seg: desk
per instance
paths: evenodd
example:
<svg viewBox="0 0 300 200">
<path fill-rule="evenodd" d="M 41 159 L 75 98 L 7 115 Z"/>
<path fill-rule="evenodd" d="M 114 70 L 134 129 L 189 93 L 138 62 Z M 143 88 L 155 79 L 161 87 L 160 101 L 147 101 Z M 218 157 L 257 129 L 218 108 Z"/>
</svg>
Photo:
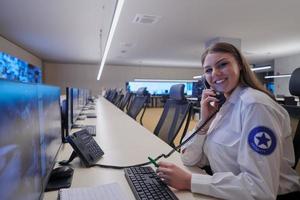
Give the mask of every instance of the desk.
<svg viewBox="0 0 300 200">
<path fill-rule="evenodd" d="M 114 165 L 130 165 L 147 161 L 147 156 L 155 157 L 162 153 L 168 153 L 171 149 L 168 145 L 134 120 L 111 103 L 102 97 L 100 97 L 97 101 L 96 111 L 98 115 L 97 118 L 91 119 L 92 118 L 86 119 L 88 124 L 97 124 L 97 135 L 95 139 L 105 153 L 98 163 Z M 108 169 L 96 167 L 90 168 L 84 168 L 80 163 L 78 157 L 72 161 L 71 166 L 75 169 L 72 183 L 72 187 L 83 187 L 99 185 L 114 182 L 118 182 L 126 195 L 127 199 L 134 200 L 135 198 L 125 177 L 123 170 Z M 185 191 L 174 191 L 179 199 L 213 199 L 203 195 L 195 194 Z M 61 149 L 58 155 L 57 161 L 68 159 L 72 151 L 70 144 L 64 144 Z M 167 160 L 183 167 L 180 157 L 180 153 L 176 152 Z M 44 193 L 44 200 L 57 200 L 57 191 Z M 197 168 L 185 168 L 191 171 L 200 173 L 202 171 Z"/>
</svg>

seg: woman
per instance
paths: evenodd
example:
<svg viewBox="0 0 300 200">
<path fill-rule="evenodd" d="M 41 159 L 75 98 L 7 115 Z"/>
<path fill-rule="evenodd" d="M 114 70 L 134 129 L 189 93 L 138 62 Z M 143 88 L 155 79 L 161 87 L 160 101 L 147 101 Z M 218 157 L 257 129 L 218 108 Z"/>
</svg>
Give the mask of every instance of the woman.
<svg viewBox="0 0 300 200">
<path fill-rule="evenodd" d="M 192 174 L 170 163 L 164 162 L 159 162 L 158 174 L 162 180 L 172 187 L 181 190 L 187 190 L 225 199 L 276 199 L 278 195 L 284 194 L 300 190 L 299 178 L 296 173 L 291 167 L 294 162 L 294 157 L 289 116 L 285 109 L 276 103 L 272 96 L 258 81 L 246 61 L 237 48 L 227 43 L 217 43 L 206 50 L 202 56 L 202 63 L 206 80 L 212 89 L 203 90 L 201 102 L 201 119 L 197 126 L 201 125 L 218 107 L 218 100 L 215 96 L 215 91 L 223 92 L 226 97 L 226 101 L 209 125 L 199 131 L 197 135 L 182 148 L 182 160 L 185 165 L 203 167 L 209 164 L 214 175 Z M 189 136 L 188 134 L 183 141 Z"/>
</svg>

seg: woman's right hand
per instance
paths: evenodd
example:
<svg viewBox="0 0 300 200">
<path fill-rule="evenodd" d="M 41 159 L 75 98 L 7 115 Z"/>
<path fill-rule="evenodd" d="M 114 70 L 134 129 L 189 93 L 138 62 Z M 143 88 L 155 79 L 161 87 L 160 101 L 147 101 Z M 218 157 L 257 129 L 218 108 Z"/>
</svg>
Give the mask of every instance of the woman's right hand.
<svg viewBox="0 0 300 200">
<path fill-rule="evenodd" d="M 204 91 L 203 89 L 201 101 L 200 103 L 201 105 L 201 121 L 206 121 L 212 114 L 214 112 L 218 109 L 218 104 L 219 100 L 215 97 L 216 95 L 215 91 L 212 89 L 205 89 Z"/>
</svg>

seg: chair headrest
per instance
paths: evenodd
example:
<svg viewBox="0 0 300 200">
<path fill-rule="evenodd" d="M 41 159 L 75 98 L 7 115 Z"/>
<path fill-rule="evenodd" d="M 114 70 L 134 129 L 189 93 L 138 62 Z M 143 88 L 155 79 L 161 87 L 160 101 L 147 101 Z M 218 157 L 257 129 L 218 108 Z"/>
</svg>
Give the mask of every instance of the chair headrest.
<svg viewBox="0 0 300 200">
<path fill-rule="evenodd" d="M 292 95 L 296 96 L 300 96 L 300 68 L 298 68 L 294 70 L 290 78 L 289 85 L 289 90 Z"/>
<path fill-rule="evenodd" d="M 184 89 L 185 85 L 183 84 L 175 84 L 177 85 L 172 85 L 170 89 L 169 97 L 170 99 L 179 100 L 183 100 L 185 98 L 184 95 Z"/>
<path fill-rule="evenodd" d="M 146 87 L 142 87 L 138 88 L 138 90 L 136 91 L 136 95 L 141 96 L 146 95 L 147 92 Z"/>
</svg>

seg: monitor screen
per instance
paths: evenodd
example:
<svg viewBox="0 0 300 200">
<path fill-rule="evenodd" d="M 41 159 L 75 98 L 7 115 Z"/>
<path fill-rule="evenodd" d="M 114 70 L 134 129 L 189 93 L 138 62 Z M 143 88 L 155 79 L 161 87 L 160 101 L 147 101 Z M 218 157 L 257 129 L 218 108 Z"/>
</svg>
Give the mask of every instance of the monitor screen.
<svg viewBox="0 0 300 200">
<path fill-rule="evenodd" d="M 78 117 L 81 111 L 80 106 L 79 93 L 79 89 L 77 88 L 71 88 L 71 106 L 72 110 L 71 108 L 72 120 L 72 124 L 74 124 Z"/>
<path fill-rule="evenodd" d="M 17 81 L 31 83 L 41 83 L 42 81 L 42 75 L 41 68 L 39 67 L 34 66 L 22 60 L 3 52 L 0 52 L 0 78 L 4 79 Z"/>
<path fill-rule="evenodd" d="M 61 122 L 60 99 L 60 89 L 56 87 L 44 85 L 37 85 L 38 91 L 38 98 L 40 129 L 40 135 L 41 157 L 41 162 L 42 176 L 44 181 L 44 185 L 46 185 L 48 177 L 47 177 L 50 173 L 54 165 L 55 158 L 61 144 Z"/>
<path fill-rule="evenodd" d="M 0 199 L 29 200 L 41 199 L 49 175 L 53 167 L 57 153 L 61 143 L 61 120 L 59 100 L 60 94 L 59 88 L 45 85 L 28 84 L 0 79 L 0 113 L 5 113 L 0 116 Z"/>
<path fill-rule="evenodd" d="M 0 115 L 0 195 L 0 199 L 5 199 L 28 200 L 39 199 L 42 190 L 41 165 L 40 151 L 39 116 L 37 98 L 37 91 L 36 86 L 28 84 L 22 84 L 15 82 L 0 80 L 0 113 L 6 113 Z"/>
<path fill-rule="evenodd" d="M 184 84 L 185 86 L 184 93 L 187 95 L 192 95 L 193 83 L 194 82 L 178 82 L 154 81 L 148 81 L 150 82 L 142 81 L 136 81 L 132 82 L 128 82 L 126 85 L 126 89 L 131 92 L 136 92 L 138 88 L 143 87 L 147 87 L 147 91 L 152 95 L 160 95 L 169 94 L 169 91 L 172 85 L 179 84 Z"/>
</svg>

